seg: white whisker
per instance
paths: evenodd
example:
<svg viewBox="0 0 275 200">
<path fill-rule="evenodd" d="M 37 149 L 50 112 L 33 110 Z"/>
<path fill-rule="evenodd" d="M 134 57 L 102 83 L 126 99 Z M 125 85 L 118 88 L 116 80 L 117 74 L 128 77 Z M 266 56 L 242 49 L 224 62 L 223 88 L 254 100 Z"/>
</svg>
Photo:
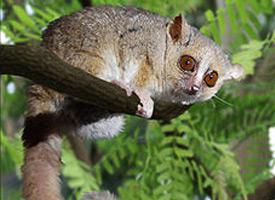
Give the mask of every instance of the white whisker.
<svg viewBox="0 0 275 200">
<path fill-rule="evenodd" d="M 226 105 L 231 106 L 229 107 L 234 107 L 234 105 L 221 98 L 216 95 L 212 96 L 215 98 Z"/>
<path fill-rule="evenodd" d="M 210 100 L 212 104 L 213 108 L 216 108 L 216 105 L 214 100 L 212 99 L 210 99 Z"/>
</svg>

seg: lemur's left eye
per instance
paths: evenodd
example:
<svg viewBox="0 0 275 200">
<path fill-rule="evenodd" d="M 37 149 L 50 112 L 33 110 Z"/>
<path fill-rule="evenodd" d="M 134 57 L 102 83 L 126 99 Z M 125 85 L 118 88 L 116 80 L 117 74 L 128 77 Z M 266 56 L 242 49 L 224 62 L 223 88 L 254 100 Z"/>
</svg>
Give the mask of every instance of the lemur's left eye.
<svg viewBox="0 0 275 200">
<path fill-rule="evenodd" d="M 193 71 L 196 65 L 196 61 L 192 56 L 186 55 L 184 55 L 180 57 L 179 61 L 179 65 L 182 70 L 191 71 Z"/>
<path fill-rule="evenodd" d="M 213 70 L 213 71 L 208 72 L 205 76 L 204 79 L 204 80 L 208 87 L 214 87 L 218 79 L 218 72 Z"/>
</svg>

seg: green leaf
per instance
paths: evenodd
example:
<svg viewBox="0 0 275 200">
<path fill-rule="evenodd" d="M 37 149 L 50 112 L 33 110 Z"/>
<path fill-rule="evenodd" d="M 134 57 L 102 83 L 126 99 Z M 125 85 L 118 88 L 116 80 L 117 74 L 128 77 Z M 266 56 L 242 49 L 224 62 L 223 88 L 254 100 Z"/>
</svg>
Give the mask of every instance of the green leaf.
<svg viewBox="0 0 275 200">
<path fill-rule="evenodd" d="M 172 188 L 172 184 L 161 184 L 161 185 L 157 187 L 154 191 L 154 195 L 159 196 L 157 195 L 162 195 L 166 193 L 168 192 L 166 191 L 168 191 Z"/>
<path fill-rule="evenodd" d="M 45 9 L 49 14 L 53 16 L 54 19 L 60 17 L 60 14 L 51 9 L 52 8 L 46 7 L 46 9 Z"/>
<path fill-rule="evenodd" d="M 247 23 L 243 25 L 245 26 L 244 27 L 247 33 L 251 39 L 258 39 L 258 35 L 255 29 L 256 28 L 254 28 L 250 25 Z"/>
<path fill-rule="evenodd" d="M 160 183 L 165 182 L 163 181 L 171 180 L 171 175 L 169 171 L 165 171 L 163 172 L 157 177 L 157 181 Z"/>
<path fill-rule="evenodd" d="M 176 127 L 172 124 L 167 124 L 169 125 L 165 125 L 161 127 L 161 131 L 164 132 L 170 132 L 174 130 L 175 128 Z"/>
<path fill-rule="evenodd" d="M 40 27 L 45 27 L 47 25 L 47 21 L 45 21 L 39 17 L 35 16 L 32 16 L 32 18 L 36 24 L 37 23 Z"/>
<path fill-rule="evenodd" d="M 272 0 L 260 0 L 260 5 L 261 3 L 262 9 L 260 9 L 266 13 L 271 14 L 272 14 L 274 7 L 272 4 L 273 3 Z"/>
<path fill-rule="evenodd" d="M 4 133 L 0 130 L 0 139 L 1 137 L 0 143 L 7 151 L 14 162 L 18 167 L 22 165 L 23 159 L 23 146 L 19 136 L 17 134 L 17 137 L 12 141 L 10 141 Z"/>
<path fill-rule="evenodd" d="M 244 67 L 246 74 L 254 74 L 255 60 L 261 57 L 262 55 L 262 54 L 261 50 L 266 42 L 267 41 L 260 41 L 254 40 L 249 43 L 241 46 L 241 51 L 237 53 L 232 56 L 232 62 L 235 63 L 241 64 Z"/>
<path fill-rule="evenodd" d="M 239 27 L 237 21 L 238 23 L 238 18 L 237 20 L 236 15 L 234 5 L 231 0 L 226 0 L 227 7 L 227 11 L 229 18 L 231 30 L 234 35 L 237 31 L 238 29 L 239 31 Z"/>
<path fill-rule="evenodd" d="M 225 13 L 224 9 L 219 9 L 217 12 L 217 19 L 220 32 L 221 35 L 224 35 L 226 31 L 226 26 L 225 17 Z"/>
<path fill-rule="evenodd" d="M 245 8 L 246 8 L 246 3 L 244 0 L 242 1 L 238 1 L 238 3 L 236 7 L 238 11 L 238 13 L 242 22 L 243 23 L 247 23 L 248 19 L 247 12 Z"/>
<path fill-rule="evenodd" d="M 52 15 L 51 15 L 37 8 L 33 7 L 34 12 L 45 20 L 45 22 L 49 22 L 55 19 L 54 18 Z"/>
<path fill-rule="evenodd" d="M 190 127 L 185 124 L 182 124 L 177 127 L 177 131 L 180 133 L 188 133 L 192 132 L 190 128 Z"/>
<path fill-rule="evenodd" d="M 178 148 L 174 148 L 174 150 L 177 156 L 181 158 L 190 157 L 194 156 L 193 155 L 193 152 L 189 150 L 185 150 Z"/>
<path fill-rule="evenodd" d="M 110 158 L 111 158 L 111 159 L 113 162 L 115 166 L 115 167 L 119 168 L 120 166 L 120 162 L 116 153 L 113 153 Z"/>
<path fill-rule="evenodd" d="M 13 6 L 13 10 L 21 22 L 29 27 L 33 30 L 39 33 L 40 33 L 40 31 L 37 27 L 33 20 L 31 18 L 22 7 L 15 5 Z"/>
<path fill-rule="evenodd" d="M 25 27 L 21 24 L 13 20 L 10 20 L 10 23 L 14 29 L 18 30 L 20 32 L 24 32 L 25 31 Z"/>
<path fill-rule="evenodd" d="M 114 171 L 113 167 L 107 159 L 106 158 L 103 162 L 103 165 L 105 169 L 106 169 L 109 174 L 113 174 L 114 172 Z"/>
<path fill-rule="evenodd" d="M 159 153 L 159 157 L 162 159 L 167 158 L 165 157 L 170 157 L 173 153 L 173 149 L 171 148 L 166 148 L 160 151 L 162 152 Z"/>
<path fill-rule="evenodd" d="M 6 35 L 8 37 L 13 41 L 14 41 L 16 37 L 13 32 L 11 32 L 9 28 L 7 26 L 3 25 L 2 24 L 1 29 Z"/>
<path fill-rule="evenodd" d="M 167 163 L 162 163 L 156 167 L 156 172 L 161 173 L 161 172 L 166 170 L 170 170 L 170 166 L 171 167 L 169 163 L 165 162 Z"/>
<path fill-rule="evenodd" d="M 216 20 L 214 14 L 211 10 L 207 10 L 205 14 L 206 17 L 209 22 L 209 26 L 211 30 L 212 34 L 213 37 L 216 42 L 220 44 L 221 42 L 219 35 L 219 32 L 217 24 L 216 25 Z"/>
<path fill-rule="evenodd" d="M 89 172 L 89 167 L 85 165 L 86 164 L 81 161 L 77 160 L 74 154 L 69 148 L 69 146 L 67 142 L 66 142 L 62 149 L 62 160 L 64 164 L 62 167 L 62 175 L 66 177 L 69 187 L 70 187 L 75 190 L 80 190 L 78 191 L 82 192 L 82 190 L 91 191 L 95 191 L 99 190 L 99 187 L 96 180 L 95 179 L 91 174 L 90 170 Z"/>
</svg>

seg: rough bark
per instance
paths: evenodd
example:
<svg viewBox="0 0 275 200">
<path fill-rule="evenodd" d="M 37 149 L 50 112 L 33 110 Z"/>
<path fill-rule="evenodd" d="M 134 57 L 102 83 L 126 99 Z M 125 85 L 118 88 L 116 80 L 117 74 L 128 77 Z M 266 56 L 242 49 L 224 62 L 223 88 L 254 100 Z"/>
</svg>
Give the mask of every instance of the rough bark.
<svg viewBox="0 0 275 200">
<path fill-rule="evenodd" d="M 81 100 L 87 103 L 91 102 L 98 107 L 104 108 L 117 113 L 124 113 L 132 115 L 135 115 L 139 99 L 134 92 L 129 98 L 125 91 L 118 86 L 95 77 L 80 69 L 72 66 L 64 62 L 51 52 L 43 47 L 38 46 L 16 45 L 0 45 L 0 74 L 7 74 L 23 76 L 37 83 L 53 89 L 59 92 L 68 94 Z M 179 115 L 185 111 L 190 106 L 184 106 L 177 104 L 171 104 L 168 106 L 159 102 L 155 102 L 154 113 L 152 119 L 170 119 Z"/>
</svg>

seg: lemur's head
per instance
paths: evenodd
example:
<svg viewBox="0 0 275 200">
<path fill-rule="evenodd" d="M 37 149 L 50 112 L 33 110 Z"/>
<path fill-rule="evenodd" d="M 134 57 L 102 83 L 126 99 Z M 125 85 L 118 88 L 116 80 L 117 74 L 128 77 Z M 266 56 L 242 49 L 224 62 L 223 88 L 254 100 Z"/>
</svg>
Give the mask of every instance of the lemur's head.
<svg viewBox="0 0 275 200">
<path fill-rule="evenodd" d="M 195 28 L 188 25 L 185 19 L 181 15 L 174 18 L 167 26 L 167 38 L 166 71 L 166 77 L 167 89 L 170 93 L 174 101 L 183 103 L 184 104 L 191 104 L 198 101 L 203 101 L 211 98 L 220 88 L 226 81 L 233 79 L 239 79 L 243 73 L 243 68 L 239 65 L 232 65 L 227 57 L 219 46 L 215 42 L 203 35 Z"/>
</svg>

